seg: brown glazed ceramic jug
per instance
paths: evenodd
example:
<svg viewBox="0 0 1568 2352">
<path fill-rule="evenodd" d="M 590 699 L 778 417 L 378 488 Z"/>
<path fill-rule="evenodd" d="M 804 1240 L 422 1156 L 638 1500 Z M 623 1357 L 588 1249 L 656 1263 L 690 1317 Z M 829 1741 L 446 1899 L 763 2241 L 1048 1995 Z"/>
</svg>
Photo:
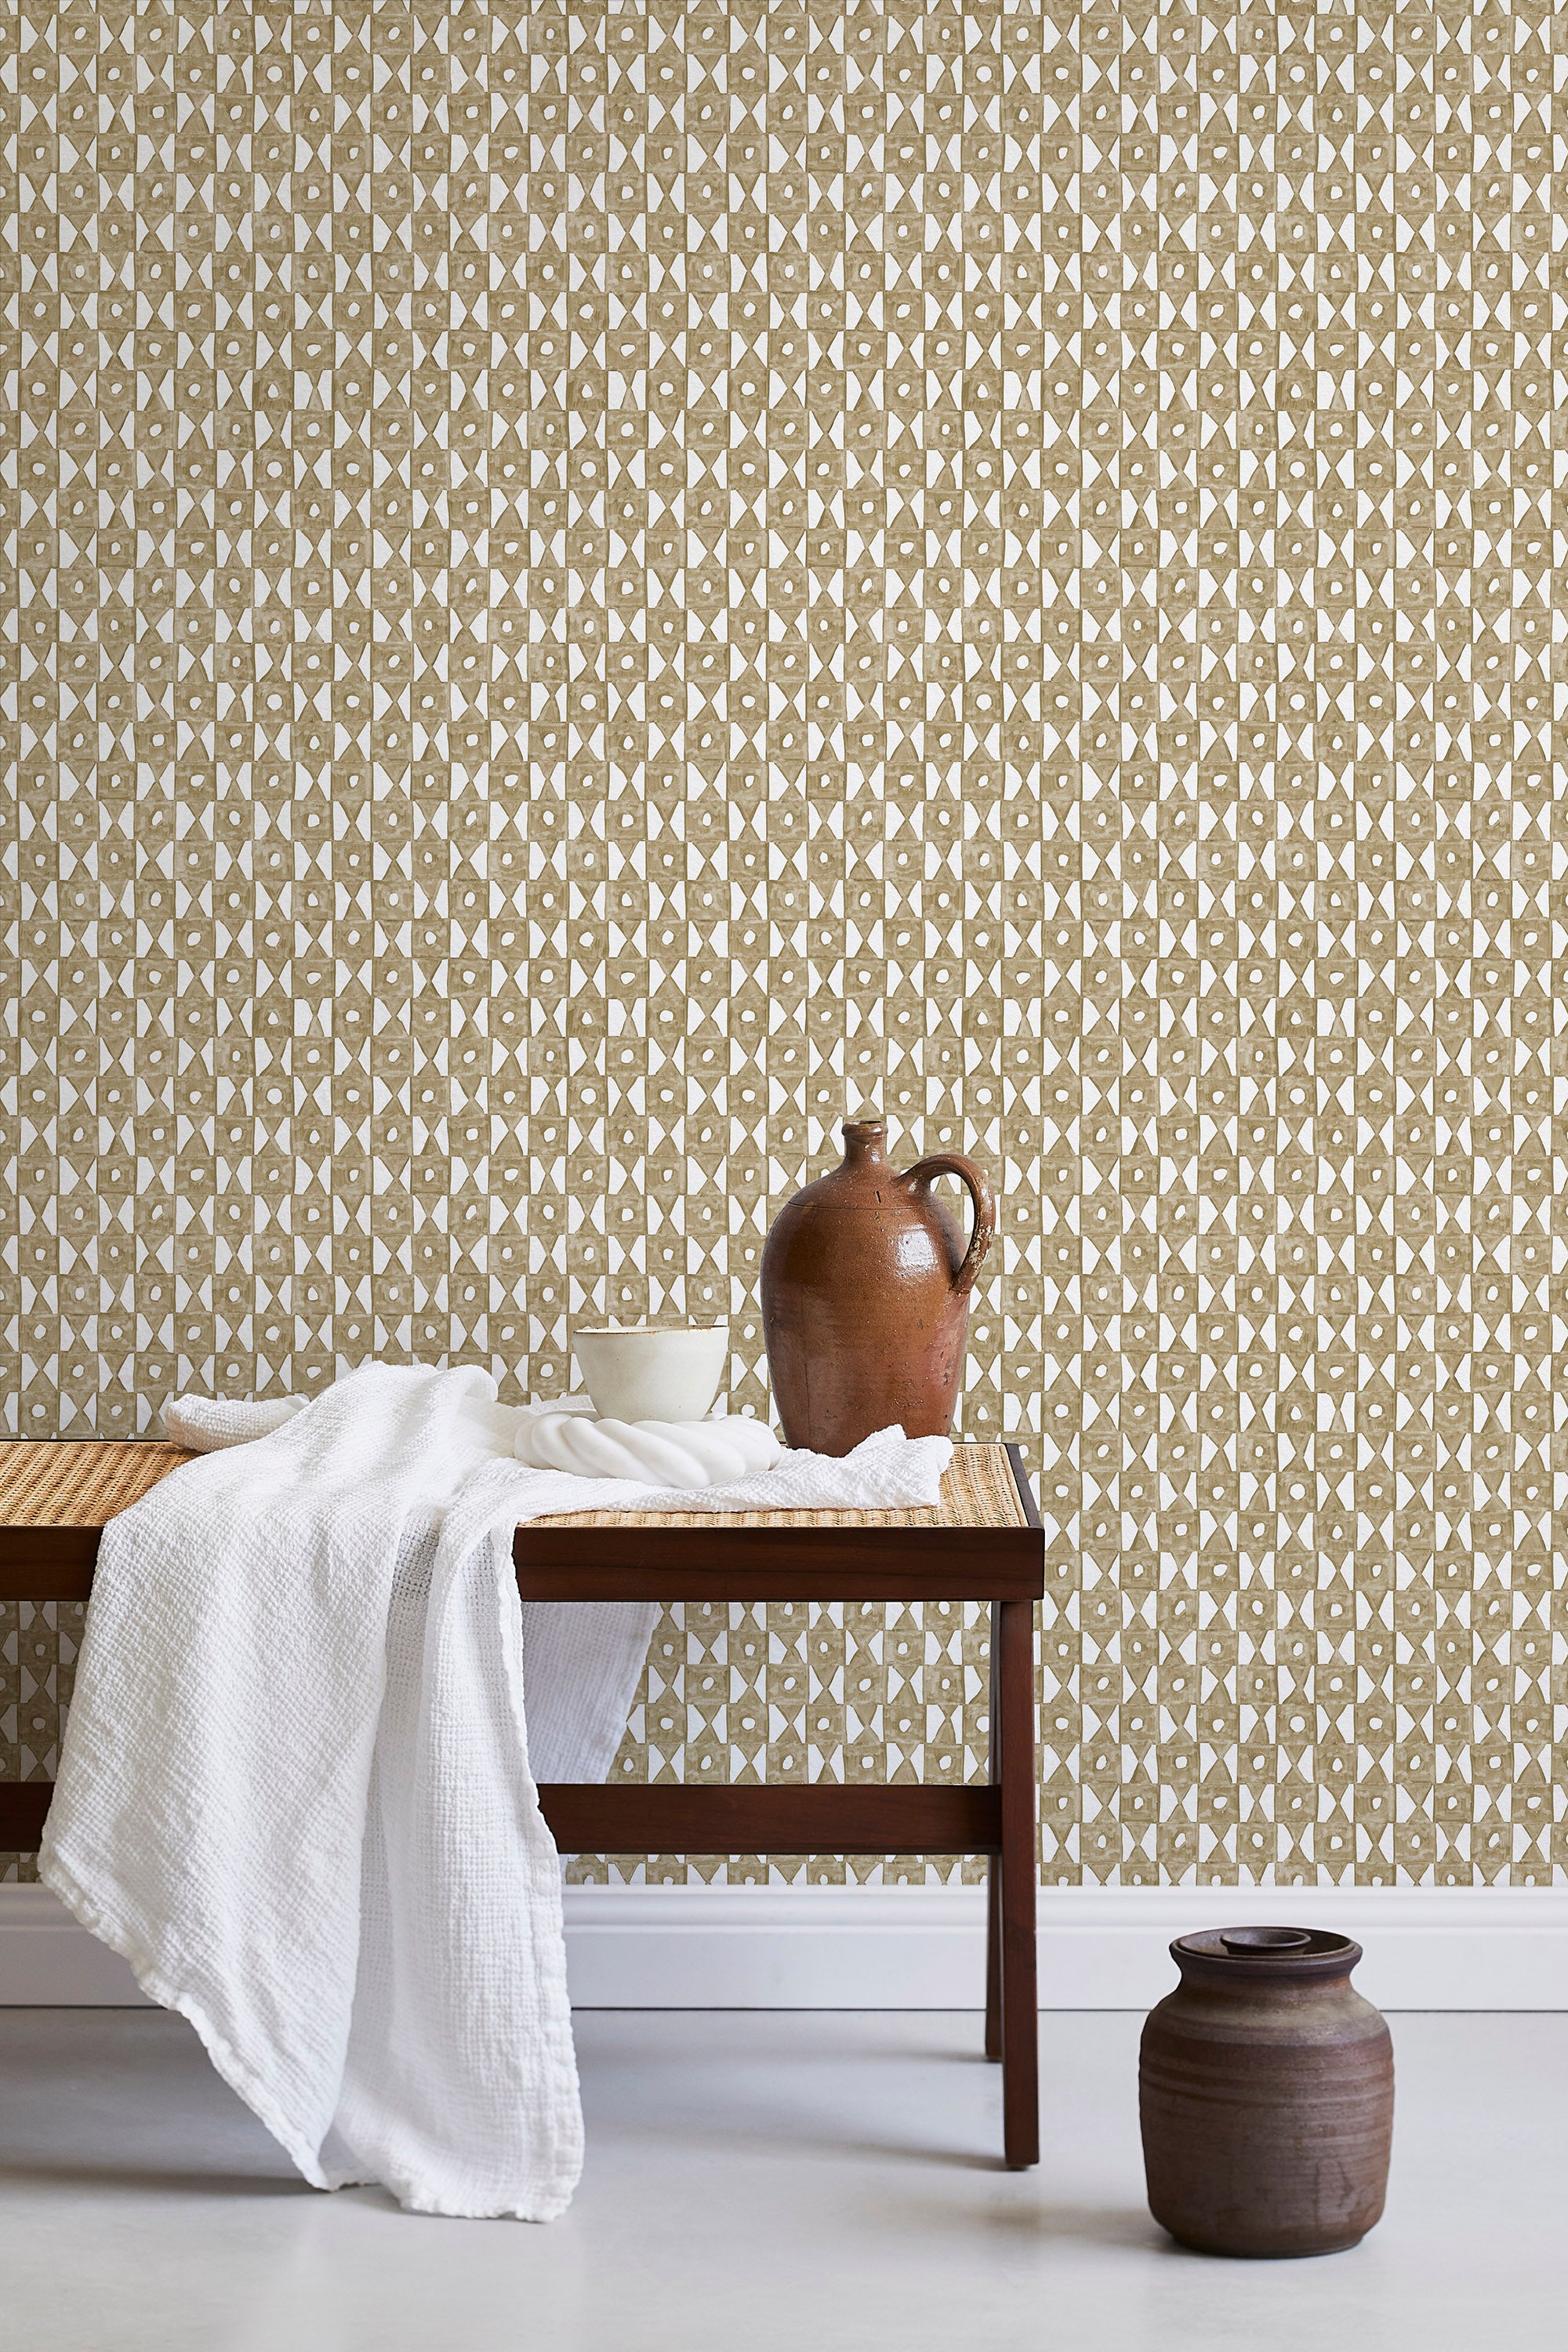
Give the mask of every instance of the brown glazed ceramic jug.
<svg viewBox="0 0 1568 2352">
<path fill-rule="evenodd" d="M 963 1369 L 969 1296 L 994 1229 L 994 1205 L 988 1180 L 973 1161 L 952 1153 L 931 1154 L 900 1175 L 885 1160 L 886 1123 L 866 1119 L 844 1123 L 845 1158 L 838 1169 L 796 1194 L 781 1211 L 767 1237 L 762 1265 L 763 1328 L 773 1393 L 786 1443 L 838 1456 L 878 1429 L 899 1423 L 910 1435 L 945 1434 L 951 1426 Z M 972 1194 L 974 1220 L 967 1251 L 954 1218 L 930 1188 L 942 1173 L 959 1177 Z"/>
<path fill-rule="evenodd" d="M 1140 2064 L 1140 2105 L 1149 2204 L 1154 2219 L 1176 2239 L 1205 2252 L 1275 2258 L 1325 2253 L 1352 2247 L 1382 2216 L 1390 2154 L 1394 2100 L 1393 2048 L 1384 2018 L 1349 1983 L 1362 1948 L 1345 1937 L 1321 1930 L 1245 1927 L 1184 1937 L 1169 1948 L 1181 1971 L 1181 1985 L 1151 2012 L 1143 2030 Z"/>
</svg>

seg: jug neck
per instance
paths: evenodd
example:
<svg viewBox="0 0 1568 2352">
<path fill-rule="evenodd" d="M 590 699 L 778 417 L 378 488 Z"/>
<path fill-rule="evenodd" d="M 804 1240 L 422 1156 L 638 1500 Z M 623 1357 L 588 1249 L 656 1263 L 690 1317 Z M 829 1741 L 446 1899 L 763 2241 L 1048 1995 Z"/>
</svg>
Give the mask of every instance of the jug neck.
<svg viewBox="0 0 1568 2352">
<path fill-rule="evenodd" d="M 845 1145 L 845 1164 L 851 1167 L 881 1164 L 885 1161 L 886 1123 L 881 1120 L 844 1121 L 841 1130 Z"/>
</svg>

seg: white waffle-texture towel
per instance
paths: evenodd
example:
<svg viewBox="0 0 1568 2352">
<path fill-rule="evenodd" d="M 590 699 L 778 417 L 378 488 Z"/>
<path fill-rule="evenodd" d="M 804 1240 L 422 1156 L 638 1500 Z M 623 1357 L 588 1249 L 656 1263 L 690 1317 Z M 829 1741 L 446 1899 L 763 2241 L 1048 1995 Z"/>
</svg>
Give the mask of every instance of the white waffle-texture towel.
<svg viewBox="0 0 1568 2352">
<path fill-rule="evenodd" d="M 262 1401 L 243 1401 L 187 1395 L 170 1400 L 163 1409 L 165 1433 L 175 1444 L 199 1453 L 219 1450 L 261 1437 L 286 1424 L 308 1400 L 289 1398 Z"/>
<path fill-rule="evenodd" d="M 130 1960 L 149 1995 L 191 2020 L 221 2073 L 315 2186 L 382 2182 L 409 2209 L 451 2215 L 550 2219 L 567 2205 L 582 2165 L 582 2129 L 565 1977 L 559 1861 L 539 1811 L 533 1779 L 604 1778 L 623 1729 L 656 1612 L 590 1603 L 519 1607 L 510 1547 L 514 1527 L 548 1513 L 590 1508 L 894 1507 L 934 1501 L 951 1444 L 885 1431 L 840 1461 L 799 1453 L 725 1489 L 666 1490 L 528 1467 L 511 1454 L 518 1417 L 480 1370 L 369 1367 L 348 1376 L 269 1433 L 182 1465 L 104 1530 L 40 1873 L 85 1926 Z"/>
</svg>

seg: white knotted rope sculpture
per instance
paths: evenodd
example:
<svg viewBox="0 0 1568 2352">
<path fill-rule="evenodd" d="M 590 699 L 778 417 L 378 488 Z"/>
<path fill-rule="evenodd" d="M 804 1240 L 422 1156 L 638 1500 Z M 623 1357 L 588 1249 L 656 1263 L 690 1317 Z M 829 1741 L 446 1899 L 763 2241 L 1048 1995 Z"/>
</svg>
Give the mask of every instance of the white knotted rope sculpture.
<svg viewBox="0 0 1568 2352">
<path fill-rule="evenodd" d="M 581 1475 L 629 1479 L 688 1489 L 723 1484 L 753 1472 L 772 1469 L 784 1448 L 765 1424 L 752 1418 L 731 1416 L 690 1422 L 628 1422 L 596 1418 L 574 1406 L 524 1410 L 513 1447 L 518 1459 L 537 1467 L 559 1469 Z"/>
</svg>

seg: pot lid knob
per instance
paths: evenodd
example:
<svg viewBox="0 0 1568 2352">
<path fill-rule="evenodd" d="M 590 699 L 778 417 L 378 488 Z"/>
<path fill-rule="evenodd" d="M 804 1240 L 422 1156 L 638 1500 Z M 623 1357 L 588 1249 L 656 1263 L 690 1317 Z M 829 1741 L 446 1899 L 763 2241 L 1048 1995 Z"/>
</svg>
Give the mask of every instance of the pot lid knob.
<svg viewBox="0 0 1568 2352">
<path fill-rule="evenodd" d="M 1238 1928 L 1222 1933 L 1220 1940 L 1227 1953 L 1243 1957 L 1296 1954 L 1310 1948 L 1312 1938 L 1308 1931 L 1280 1927 Z"/>
</svg>

